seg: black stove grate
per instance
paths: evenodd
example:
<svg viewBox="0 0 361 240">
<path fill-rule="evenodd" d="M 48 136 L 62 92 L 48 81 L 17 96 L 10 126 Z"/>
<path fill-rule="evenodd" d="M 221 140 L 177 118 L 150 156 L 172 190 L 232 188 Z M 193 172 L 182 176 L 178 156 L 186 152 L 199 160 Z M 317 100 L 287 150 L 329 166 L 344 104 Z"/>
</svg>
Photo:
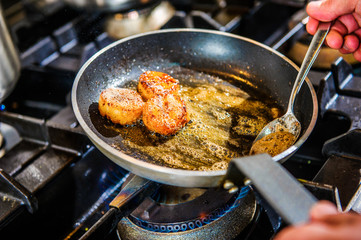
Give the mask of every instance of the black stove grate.
<svg viewBox="0 0 361 240">
<path fill-rule="evenodd" d="M 116 193 L 127 172 L 114 164 L 105 157 L 91 144 L 78 125 L 70 105 L 70 92 L 74 78 L 81 65 L 97 51 L 115 40 L 109 37 L 102 27 L 108 13 L 90 12 L 71 8 L 60 3 L 42 8 L 21 1 L 11 4 L 5 1 L 5 13 L 10 24 L 13 37 L 18 47 L 22 64 L 21 76 L 15 89 L 1 106 L 0 121 L 11 126 L 18 132 L 18 137 L 8 149 L 4 157 L 0 159 L 0 194 L 10 201 L 0 200 L 0 233 L 4 236 L 11 236 L 18 239 L 31 236 L 41 239 L 78 239 L 92 227 L 109 209 L 109 203 Z M 311 181 L 304 184 L 319 198 L 333 200 L 343 209 L 359 209 L 359 162 L 361 154 L 353 142 L 360 142 L 360 114 L 361 88 L 359 78 L 359 66 L 352 66 L 340 59 L 334 63 L 331 70 L 316 70 L 310 73 L 317 92 L 320 108 L 320 115 L 313 133 L 296 154 L 283 165 L 296 177 Z M 257 40 L 271 46 L 288 32 L 288 21 L 301 7 L 287 6 L 266 1 L 226 1 L 226 5 L 222 7 L 221 1 L 200 1 L 170 1 L 176 8 L 175 15 L 161 28 L 189 27 L 204 28 L 230 32 Z M 239 239 L 268 239 L 280 228 L 280 219 L 259 199 L 266 211 L 260 210 L 254 225 L 249 226 L 246 233 L 242 232 Z M 114 230 L 107 239 L 118 239 Z M 250 232 L 260 234 L 255 236 Z M 337 196 L 340 192 L 339 203 Z"/>
</svg>

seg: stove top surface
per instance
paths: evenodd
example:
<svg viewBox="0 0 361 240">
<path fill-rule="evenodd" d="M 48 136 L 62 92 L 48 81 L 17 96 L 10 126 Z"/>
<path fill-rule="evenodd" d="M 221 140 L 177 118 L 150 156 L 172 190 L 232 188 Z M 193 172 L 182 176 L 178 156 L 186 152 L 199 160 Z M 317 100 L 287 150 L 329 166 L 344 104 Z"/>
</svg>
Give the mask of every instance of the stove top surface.
<svg viewBox="0 0 361 240">
<path fill-rule="evenodd" d="M 57 1 L 2 1 L 5 17 L 22 63 L 21 75 L 13 92 L 0 106 L 1 131 L 5 137 L 0 160 L 0 231 L 2 235 L 16 238 L 32 236 L 41 239 L 78 239 L 89 231 L 109 209 L 109 205 L 129 176 L 128 172 L 113 163 L 97 150 L 84 134 L 74 116 L 70 101 L 70 93 L 75 76 L 81 65 L 96 52 L 116 40 L 106 29 L 110 21 L 142 17 L 142 22 L 152 12 L 158 13 L 160 1 L 153 5 L 121 12 L 90 11 L 69 6 Z M 360 141 L 360 115 L 361 97 L 359 76 L 360 70 L 359 65 L 351 64 L 339 57 L 328 69 L 312 69 L 309 76 L 317 92 L 320 110 L 318 121 L 312 134 L 296 154 L 282 165 L 296 177 L 302 179 L 305 186 L 320 199 L 327 199 L 336 203 L 340 210 L 353 210 L 359 212 L 360 151 L 355 144 Z M 305 34 L 304 23 L 293 28 L 294 33 L 290 36 L 289 21 L 297 13 L 303 10 L 303 6 L 287 5 L 271 1 L 212 1 L 175 1 L 166 1 L 168 12 L 172 13 L 159 28 L 203 28 L 229 32 L 256 40 L 270 46 L 277 46 L 277 50 L 286 55 L 288 50 L 298 37 Z M 282 220 L 256 192 L 238 193 L 224 201 L 224 205 L 204 209 L 211 217 L 201 219 L 185 214 L 183 209 L 175 207 L 164 199 L 164 195 L 155 195 L 147 200 L 111 232 L 105 239 L 130 239 L 139 232 L 155 238 L 162 234 L 166 238 L 174 228 L 181 230 L 195 225 L 195 229 L 217 229 L 214 223 L 219 221 L 222 227 L 247 211 L 243 222 L 248 223 L 238 226 L 234 239 L 270 239 L 284 224 Z M 149 222 L 146 215 L 155 211 L 170 211 L 180 219 L 168 219 L 156 216 Z M 192 201 L 203 202 L 204 190 L 193 196 Z M 186 203 L 194 192 L 186 192 L 179 194 Z M 227 214 L 220 212 L 222 208 Z"/>
</svg>

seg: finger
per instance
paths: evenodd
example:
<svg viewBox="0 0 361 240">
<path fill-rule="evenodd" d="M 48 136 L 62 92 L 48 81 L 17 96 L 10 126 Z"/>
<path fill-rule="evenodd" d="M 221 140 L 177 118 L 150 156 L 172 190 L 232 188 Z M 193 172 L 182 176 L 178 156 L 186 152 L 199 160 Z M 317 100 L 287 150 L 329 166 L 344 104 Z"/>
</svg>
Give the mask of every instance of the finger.
<svg viewBox="0 0 361 240">
<path fill-rule="evenodd" d="M 327 226 L 331 228 L 334 227 L 346 227 L 348 228 L 357 227 L 361 226 L 361 216 L 355 213 L 337 213 L 339 214 L 335 214 L 324 216 L 323 216 L 322 220 L 322 224 L 326 224 Z"/>
<path fill-rule="evenodd" d="M 303 225 L 295 227 L 288 227 L 284 229 L 279 233 L 278 233 L 274 239 L 275 240 L 328 240 L 332 239 L 332 237 L 331 233 L 327 227 L 328 226 L 326 226 L 322 224 L 306 224 L 308 225 Z"/>
<path fill-rule="evenodd" d="M 295 227 L 287 227 L 277 234 L 274 240 L 341 240 L 361 240 L 361 226 L 359 221 L 353 219 L 347 220 L 348 217 L 345 213 L 345 221 L 340 221 L 333 223 L 313 223 L 299 226 Z M 360 219 L 360 216 L 356 216 L 354 217 Z"/>
<path fill-rule="evenodd" d="M 316 220 L 321 219 L 325 216 L 328 216 L 333 214 L 337 214 L 338 213 L 337 209 L 334 204 L 328 201 L 320 201 L 317 203 L 311 208 L 310 213 L 310 217 L 311 221 L 318 221 Z"/>
<path fill-rule="evenodd" d="M 339 49 L 342 51 L 346 52 L 347 49 L 341 50 L 343 48 L 344 44 L 344 36 L 348 34 L 348 30 L 344 23 L 338 20 L 336 20 L 332 26 L 330 33 L 328 35 L 328 39 L 326 39 L 326 44 L 332 48 Z"/>
<path fill-rule="evenodd" d="M 352 53 L 356 51 L 359 47 L 359 39 L 356 35 L 350 34 L 351 35 L 346 35 L 344 38 L 344 43 L 341 49 L 340 50 L 341 53 L 346 54 Z"/>
<path fill-rule="evenodd" d="M 361 216 L 357 214 L 351 214 L 347 213 L 345 214 L 339 213 L 341 214 L 331 215 L 331 218 L 325 217 L 323 222 L 314 222 L 309 224 L 301 225 L 294 227 L 287 227 L 277 234 L 274 240 L 340 240 L 338 239 L 347 240 L 361 240 Z"/>
<path fill-rule="evenodd" d="M 361 49 L 359 49 L 353 53 L 354 58 L 358 61 L 361 62 Z"/>
<path fill-rule="evenodd" d="M 360 27 L 361 25 L 361 0 L 358 4 L 360 5 L 360 7 L 355 9 L 357 10 L 352 14 L 355 20 L 358 24 Z"/>
<path fill-rule="evenodd" d="M 332 26 L 331 29 L 337 31 L 341 35 L 343 36 L 348 34 L 349 33 L 347 27 L 341 22 L 337 20 L 336 20 Z"/>
<path fill-rule="evenodd" d="M 338 17 L 343 15 L 352 13 L 355 10 L 358 0 L 346 0 L 342 1 L 338 0 L 323 0 L 321 1 L 316 1 L 310 2 L 307 6 L 306 10 L 309 16 L 310 16 L 320 21 L 324 21 L 327 22 L 335 20 Z"/>
<path fill-rule="evenodd" d="M 356 60 L 361 62 L 361 45 L 360 48 L 353 53 L 353 55 Z M 358 36 L 359 39 L 361 39 L 361 29 L 358 30 L 353 33 Z"/>
<path fill-rule="evenodd" d="M 312 35 L 314 35 L 316 32 L 318 28 L 319 22 L 319 21 L 311 17 L 310 16 L 307 24 L 306 27 L 307 32 Z"/>
<path fill-rule="evenodd" d="M 338 31 L 331 29 L 326 38 L 326 43 L 330 48 L 337 49 L 341 49 L 343 45 L 343 37 Z"/>
<path fill-rule="evenodd" d="M 360 40 L 361 38 L 361 28 L 357 30 L 352 34 L 356 35 Z"/>
<path fill-rule="evenodd" d="M 348 31 L 348 33 L 351 33 L 355 31 L 360 28 L 358 23 L 355 18 L 353 14 L 349 14 L 338 17 L 338 21 L 339 21 L 344 24 Z"/>
</svg>

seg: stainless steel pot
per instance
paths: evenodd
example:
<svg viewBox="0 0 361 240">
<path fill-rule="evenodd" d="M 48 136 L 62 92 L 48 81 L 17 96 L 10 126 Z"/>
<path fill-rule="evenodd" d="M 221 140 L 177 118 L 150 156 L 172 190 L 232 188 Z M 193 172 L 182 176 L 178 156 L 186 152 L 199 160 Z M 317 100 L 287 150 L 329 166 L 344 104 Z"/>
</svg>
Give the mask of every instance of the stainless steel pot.
<svg viewBox="0 0 361 240">
<path fill-rule="evenodd" d="M 280 4 L 289 6 L 298 7 L 304 7 L 307 3 L 309 1 L 305 0 L 272 0 L 270 1 L 278 4 Z"/>
<path fill-rule="evenodd" d="M 156 2 L 156 0 L 65 0 L 63 1 L 72 6 L 93 11 L 95 10 L 98 11 L 119 11 L 126 10 L 142 6 L 151 3 Z"/>
<path fill-rule="evenodd" d="M 0 102 L 2 102 L 10 93 L 15 86 L 17 81 L 20 74 L 20 62 L 19 57 L 14 45 L 11 37 L 7 28 L 2 9 L 0 4 Z"/>
</svg>

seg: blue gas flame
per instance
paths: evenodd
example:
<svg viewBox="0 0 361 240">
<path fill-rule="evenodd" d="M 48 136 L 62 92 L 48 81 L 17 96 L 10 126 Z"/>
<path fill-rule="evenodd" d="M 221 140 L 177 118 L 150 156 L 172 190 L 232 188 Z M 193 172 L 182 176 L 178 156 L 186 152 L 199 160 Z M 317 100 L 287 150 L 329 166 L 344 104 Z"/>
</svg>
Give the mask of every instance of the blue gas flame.
<svg viewBox="0 0 361 240">
<path fill-rule="evenodd" d="M 245 186 L 239 191 L 238 195 L 235 200 L 231 204 L 227 204 L 223 207 L 215 210 L 209 214 L 187 222 L 173 223 L 162 224 L 158 224 L 150 223 L 139 218 L 131 217 L 132 222 L 134 222 L 138 226 L 144 229 L 151 231 L 158 232 L 162 233 L 181 232 L 194 229 L 199 228 L 212 222 L 222 217 L 236 208 L 240 205 L 242 199 L 247 195 L 250 190 L 250 186 Z"/>
</svg>

